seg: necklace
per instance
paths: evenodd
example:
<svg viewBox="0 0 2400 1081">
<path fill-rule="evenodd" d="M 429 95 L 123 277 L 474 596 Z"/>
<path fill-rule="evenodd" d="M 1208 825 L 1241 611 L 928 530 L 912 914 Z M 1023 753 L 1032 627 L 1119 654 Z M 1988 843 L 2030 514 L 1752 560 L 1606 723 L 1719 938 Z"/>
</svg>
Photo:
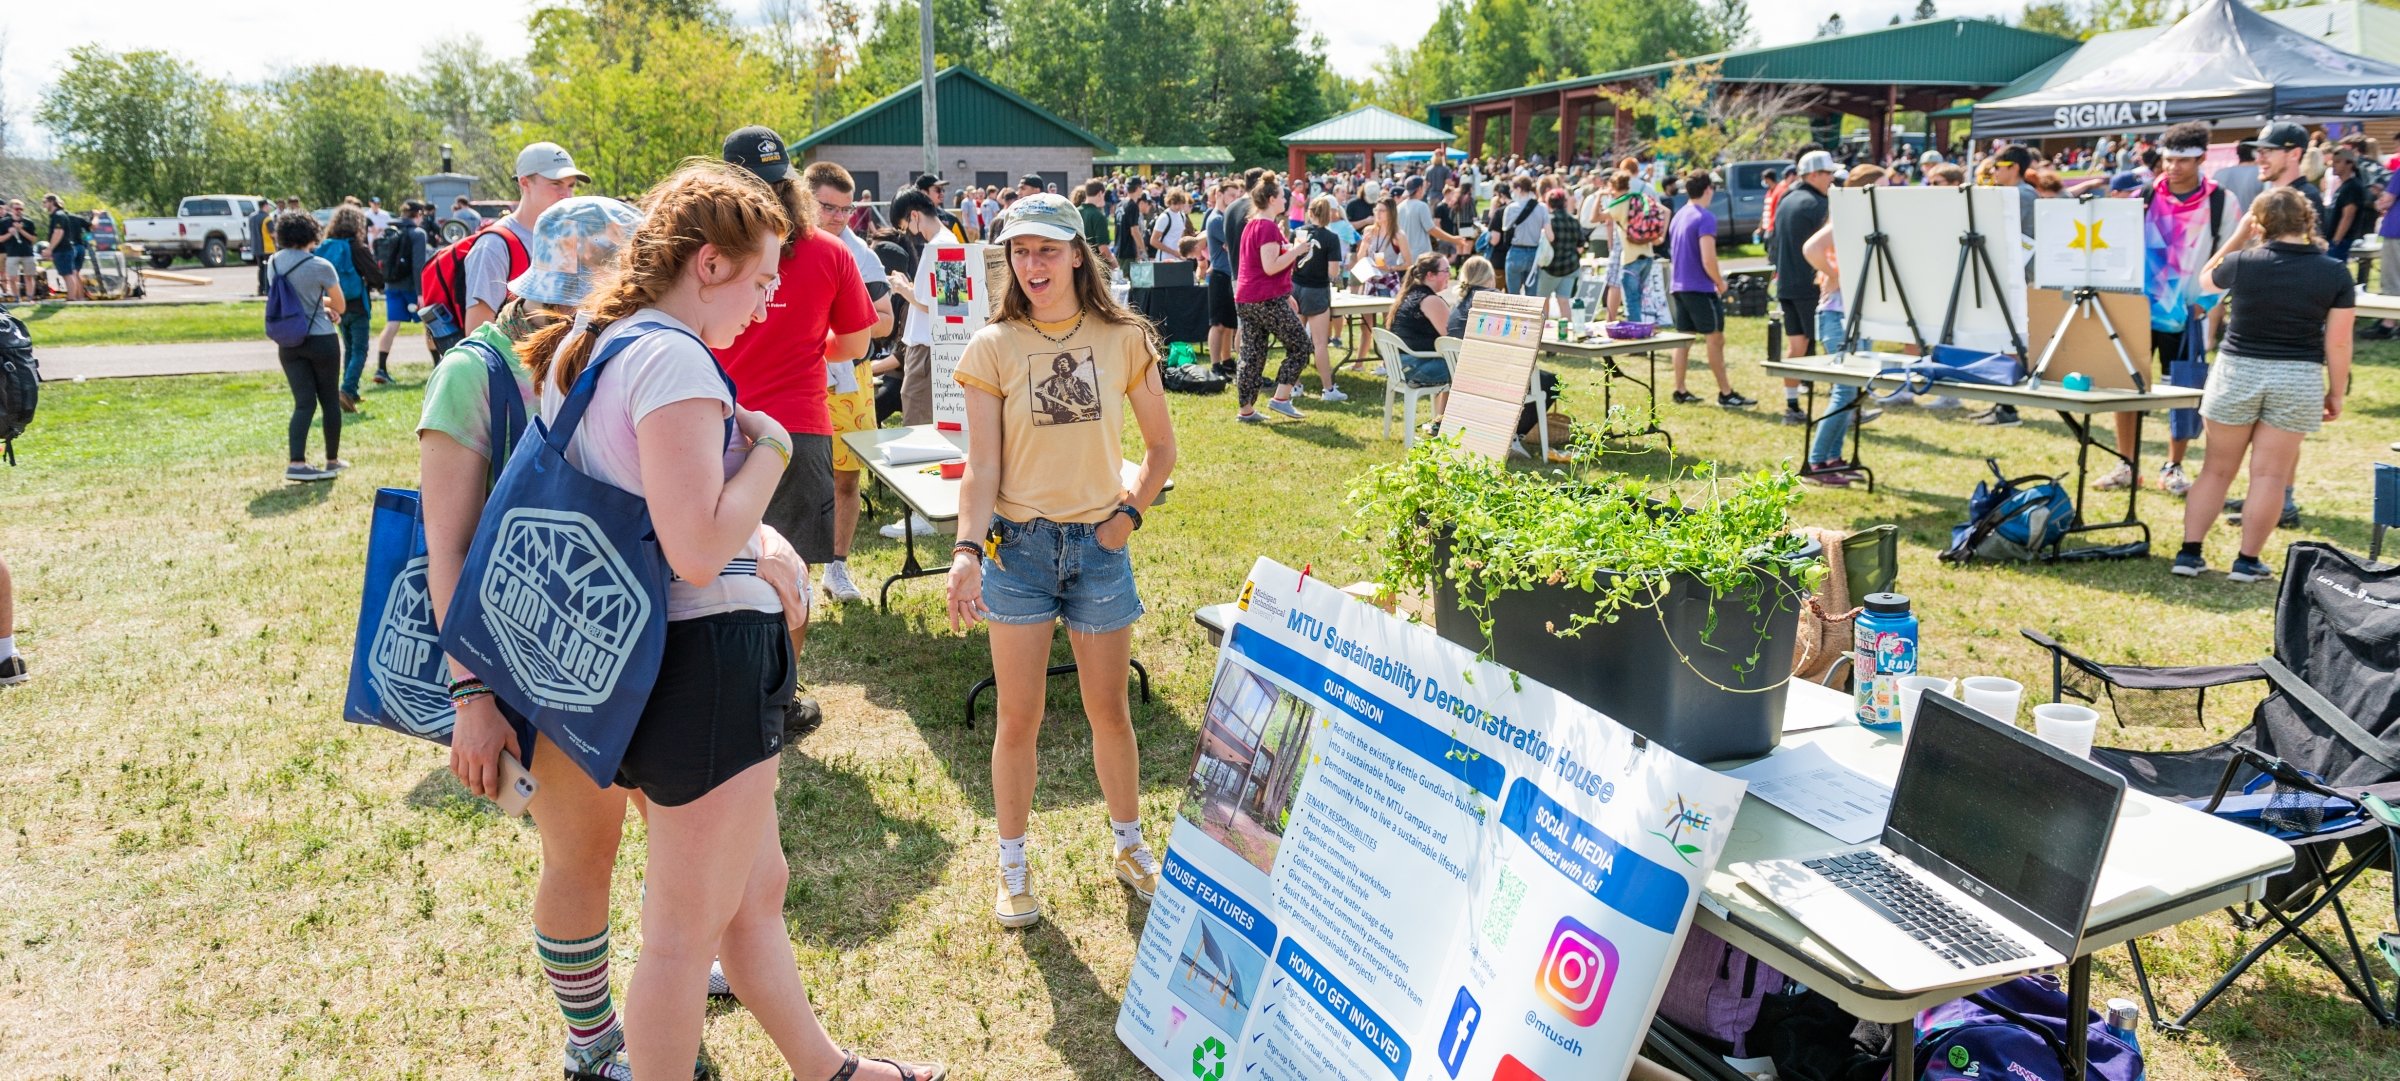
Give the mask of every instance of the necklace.
<svg viewBox="0 0 2400 1081">
<path fill-rule="evenodd" d="M 1041 329 L 1039 324 L 1029 316 L 1027 322 L 1036 334 L 1055 344 L 1063 344 L 1079 331 L 1085 319 L 1085 312 L 1080 306 L 1073 324 L 1063 335 L 1053 336 Z"/>
</svg>

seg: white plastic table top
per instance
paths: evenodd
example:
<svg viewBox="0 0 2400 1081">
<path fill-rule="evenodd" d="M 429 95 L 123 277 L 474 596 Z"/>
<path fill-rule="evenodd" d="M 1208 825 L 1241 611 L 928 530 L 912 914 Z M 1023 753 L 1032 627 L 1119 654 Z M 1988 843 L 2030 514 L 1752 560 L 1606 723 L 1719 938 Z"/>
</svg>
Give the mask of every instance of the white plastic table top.
<svg viewBox="0 0 2400 1081">
<path fill-rule="evenodd" d="M 905 438 L 915 431 L 936 431 L 933 425 L 914 426 L 842 433 L 840 437 L 887 489 L 897 494 L 911 509 L 932 523 L 956 520 L 963 479 L 945 479 L 936 472 L 923 472 L 937 463 L 921 462 L 896 467 L 884 461 L 878 445 Z M 937 433 L 958 448 L 958 461 L 966 457 L 966 440 L 964 431 L 947 431 Z M 1140 463 L 1129 459 L 1121 464 L 1121 478 L 1129 489 L 1138 478 Z M 1161 502 L 1172 487 L 1171 479 L 1161 495 Z"/>
<path fill-rule="evenodd" d="M 2362 289 L 2357 293 L 2355 310 L 2359 318 L 2400 319 L 2400 296 L 2373 293 Z"/>
<path fill-rule="evenodd" d="M 1330 299 L 1330 313 L 1335 316 L 1361 315 L 1385 311 L 1392 303 L 1394 298 L 1373 296 L 1345 290 L 1332 292 Z"/>
<path fill-rule="evenodd" d="M 1635 339 L 1615 339 L 1602 336 L 1586 340 L 1558 340 L 1553 336 L 1545 336 L 1538 346 L 1538 351 L 1549 354 L 1592 359 L 1618 355 L 1650 353 L 1700 343 L 1698 336 L 1672 331 L 1660 331 L 1647 338 Z"/>
<path fill-rule="evenodd" d="M 2082 414 L 2093 414 L 2197 408 L 2203 395 L 2200 389 L 2169 386 L 2153 381 L 2150 392 L 2100 388 L 2087 391 L 2071 391 L 2051 380 L 2037 387 L 2006 387 L 1953 383 L 1939 383 L 1936 392 L 1958 398 L 2033 409 Z M 1923 358 L 1891 353 L 1858 352 L 1843 355 L 1841 363 L 1822 355 L 1764 363 L 1765 372 L 1778 377 L 1824 381 L 1853 386 L 1873 386 L 1879 391 L 1902 386 L 1899 376 L 1877 376 L 1880 370 Z"/>
<path fill-rule="evenodd" d="M 2104 866 L 2103 882 L 2130 890 L 2095 900 L 2082 951 L 2090 954 L 2223 907 L 2263 897 L 2266 878 L 2292 866 L 2290 846 L 2265 834 L 2129 789 Z M 1846 1011 L 1865 1020 L 1894 1023 L 1983 986 L 1969 983 L 1906 996 L 1891 990 L 1812 935 L 1726 869 L 1735 863 L 1772 858 L 1803 858 L 1849 846 L 1755 797 L 1746 797 L 1731 826 L 1733 832 L 1707 885 L 1696 923 L 1838 1002 Z M 1849 723 L 1786 735 L 1782 747 L 1821 746 L 1838 762 L 1887 785 L 1897 776 L 1903 744 Z M 1795 679 L 1787 697 L 1786 719 L 1826 711 L 1847 712 L 1851 696 Z"/>
</svg>

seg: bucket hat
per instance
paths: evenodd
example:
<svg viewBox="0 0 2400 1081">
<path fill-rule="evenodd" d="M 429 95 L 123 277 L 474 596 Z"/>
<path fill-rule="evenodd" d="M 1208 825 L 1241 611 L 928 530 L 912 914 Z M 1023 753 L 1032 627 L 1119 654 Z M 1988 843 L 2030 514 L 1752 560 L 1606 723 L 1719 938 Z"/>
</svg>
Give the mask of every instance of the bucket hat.
<svg viewBox="0 0 2400 1081">
<path fill-rule="evenodd" d="M 579 196 L 560 201 L 545 211 L 537 221 L 527 270 L 509 283 L 511 292 L 531 302 L 570 306 L 580 303 L 593 288 L 600 273 L 614 265 L 619 252 L 644 217 L 638 209 L 617 199 L 601 196 Z"/>
</svg>

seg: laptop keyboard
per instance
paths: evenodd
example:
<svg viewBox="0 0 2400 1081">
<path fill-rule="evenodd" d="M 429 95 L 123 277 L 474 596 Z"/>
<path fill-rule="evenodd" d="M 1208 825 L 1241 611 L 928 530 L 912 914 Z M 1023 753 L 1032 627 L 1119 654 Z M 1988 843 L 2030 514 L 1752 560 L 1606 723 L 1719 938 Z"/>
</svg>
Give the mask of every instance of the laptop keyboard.
<svg viewBox="0 0 2400 1081">
<path fill-rule="evenodd" d="M 1859 852 L 1805 861 L 1804 865 L 1828 879 L 1849 895 L 1863 903 L 1958 968 L 2024 959 L 2032 955 L 1978 918 L 1958 908 L 1877 853 Z"/>
</svg>

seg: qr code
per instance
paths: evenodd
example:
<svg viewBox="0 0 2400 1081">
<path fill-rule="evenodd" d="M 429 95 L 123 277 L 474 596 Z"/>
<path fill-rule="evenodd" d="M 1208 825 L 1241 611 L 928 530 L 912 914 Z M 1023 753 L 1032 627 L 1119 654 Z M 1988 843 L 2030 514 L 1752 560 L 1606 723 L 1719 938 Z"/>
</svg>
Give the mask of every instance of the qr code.
<svg viewBox="0 0 2400 1081">
<path fill-rule="evenodd" d="M 1504 864 L 1499 870 L 1498 881 L 1481 928 L 1482 936 L 1495 947 L 1505 946 L 1514 929 L 1526 890 L 1526 883 Z"/>
</svg>

